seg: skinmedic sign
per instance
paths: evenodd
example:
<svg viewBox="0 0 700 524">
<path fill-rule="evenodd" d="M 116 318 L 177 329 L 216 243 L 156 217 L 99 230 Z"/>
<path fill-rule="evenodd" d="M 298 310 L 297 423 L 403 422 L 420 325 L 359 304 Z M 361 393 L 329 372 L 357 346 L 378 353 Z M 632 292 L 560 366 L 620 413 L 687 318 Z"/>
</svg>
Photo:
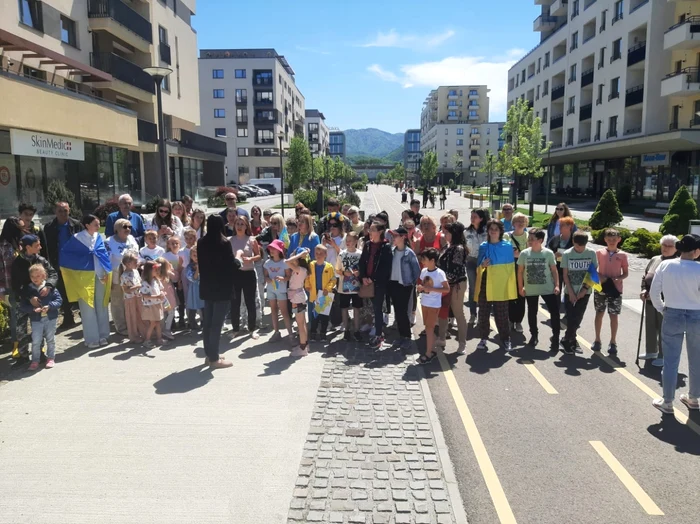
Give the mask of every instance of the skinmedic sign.
<svg viewBox="0 0 700 524">
<path fill-rule="evenodd" d="M 12 155 L 19 155 L 84 161 L 84 141 L 80 139 L 24 130 L 10 129 L 11 149 Z"/>
</svg>

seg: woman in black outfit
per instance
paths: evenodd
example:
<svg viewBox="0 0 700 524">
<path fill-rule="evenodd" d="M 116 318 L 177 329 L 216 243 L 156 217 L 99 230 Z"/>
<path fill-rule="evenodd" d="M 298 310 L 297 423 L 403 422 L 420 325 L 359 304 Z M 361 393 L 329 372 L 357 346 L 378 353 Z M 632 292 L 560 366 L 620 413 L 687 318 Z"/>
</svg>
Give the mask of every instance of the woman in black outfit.
<svg viewBox="0 0 700 524">
<path fill-rule="evenodd" d="M 240 261 L 234 257 L 232 245 L 224 235 L 224 224 L 222 218 L 218 215 L 212 215 L 207 218 L 206 234 L 197 243 L 198 260 L 200 275 L 200 298 L 206 303 L 203 312 L 203 341 L 207 364 L 213 368 L 224 368 L 232 366 L 232 362 L 227 361 L 219 356 L 219 344 L 224 321 L 229 308 L 230 300 L 233 289 L 234 278 L 241 265 Z"/>
<path fill-rule="evenodd" d="M 365 242 L 361 256 L 359 266 L 362 285 L 374 285 L 374 295 L 372 299 L 374 310 L 375 336 L 370 341 L 370 348 L 380 349 L 384 341 L 382 336 L 383 320 L 383 304 L 387 291 L 387 285 L 390 278 L 393 258 L 391 246 L 385 237 L 386 226 L 382 223 L 376 222 L 369 227 L 369 241 Z"/>
</svg>

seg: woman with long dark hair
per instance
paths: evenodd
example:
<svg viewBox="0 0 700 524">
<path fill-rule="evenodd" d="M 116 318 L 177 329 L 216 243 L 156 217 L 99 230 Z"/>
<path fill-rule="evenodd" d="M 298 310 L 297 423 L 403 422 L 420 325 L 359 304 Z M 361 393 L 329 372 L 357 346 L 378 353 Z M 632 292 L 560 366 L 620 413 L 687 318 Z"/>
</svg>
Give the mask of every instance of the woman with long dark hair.
<svg viewBox="0 0 700 524">
<path fill-rule="evenodd" d="M 18 217 L 9 217 L 4 223 L 0 237 L 0 300 L 4 300 L 5 296 L 9 297 L 10 311 L 10 326 L 11 336 L 14 346 L 12 356 L 24 362 L 29 360 L 29 338 L 27 327 L 29 316 L 25 313 L 21 312 L 19 308 L 19 297 L 15 297 L 12 291 L 12 280 L 11 276 L 13 263 L 20 251 L 20 240 L 24 234 L 25 223 Z"/>
<path fill-rule="evenodd" d="M 234 284 L 234 279 L 241 264 L 234 256 L 232 246 L 224 234 L 224 224 L 219 214 L 207 217 L 207 233 L 198 241 L 197 245 L 200 282 L 199 297 L 204 301 L 202 330 L 204 349 L 206 356 L 205 363 L 213 368 L 224 368 L 231 367 L 232 363 L 220 357 L 219 348 L 221 333 L 226 315 L 228 311 Z"/>
<path fill-rule="evenodd" d="M 234 255 L 242 261 L 241 269 L 235 273 L 233 283 L 233 293 L 231 299 L 231 306 L 232 338 L 236 336 L 240 328 L 240 316 L 241 296 L 245 299 L 248 321 L 248 328 L 252 339 L 257 340 L 260 336 L 256 331 L 256 300 L 257 280 L 254 265 L 261 257 L 259 244 L 251 232 L 249 223 L 247 218 L 243 216 L 238 216 L 235 222 L 235 235 L 229 239 Z"/>
<path fill-rule="evenodd" d="M 150 225 L 145 229 L 157 231 L 158 235 L 157 245 L 165 249 L 167 248 L 167 240 L 172 236 L 176 236 L 183 238 L 183 232 L 184 228 L 182 223 L 178 217 L 173 215 L 172 210 L 172 206 L 169 200 L 165 199 L 160 199 L 156 207 L 156 211 Z"/>
<path fill-rule="evenodd" d="M 487 210 L 483 209 L 475 209 L 471 211 L 470 224 L 465 231 L 465 246 L 467 253 L 466 267 L 468 283 L 468 298 L 467 305 L 470 311 L 469 325 L 473 326 L 477 324 L 477 305 L 474 299 L 476 287 L 477 262 L 480 245 L 487 240 L 486 224 L 489 217 Z"/>
<path fill-rule="evenodd" d="M 456 320 L 458 328 L 458 354 L 464 354 L 466 347 L 467 324 L 464 312 L 464 298 L 467 288 L 467 281 L 466 266 L 467 254 L 465 245 L 464 226 L 461 222 L 447 223 L 443 232 L 448 246 L 441 254 L 438 260 L 438 267 L 444 271 L 450 288 L 450 293 L 443 295 L 443 304 L 439 320 L 439 338 L 435 345 L 446 346 L 445 342 L 448 324 L 447 311 L 442 311 L 451 309 Z"/>
<path fill-rule="evenodd" d="M 547 241 L 560 234 L 559 220 L 564 217 L 571 217 L 573 220 L 573 216 L 570 209 L 566 203 L 562 202 L 556 205 L 555 211 L 551 217 L 547 226 Z M 575 232 L 577 228 L 574 223 L 573 231 L 571 233 Z"/>
<path fill-rule="evenodd" d="M 205 234 L 206 213 L 201 209 L 197 208 L 193 210 L 190 221 L 190 225 L 189 227 L 195 230 L 198 239 L 202 238 Z"/>
</svg>

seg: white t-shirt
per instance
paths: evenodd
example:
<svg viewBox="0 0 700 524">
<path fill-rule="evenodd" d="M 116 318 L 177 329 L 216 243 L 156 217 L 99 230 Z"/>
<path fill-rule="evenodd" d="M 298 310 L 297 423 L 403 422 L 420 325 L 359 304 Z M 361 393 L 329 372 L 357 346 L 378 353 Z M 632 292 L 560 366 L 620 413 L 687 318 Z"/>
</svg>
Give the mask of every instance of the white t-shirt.
<svg viewBox="0 0 700 524">
<path fill-rule="evenodd" d="M 443 282 L 447 281 L 447 278 L 443 270 L 438 268 L 429 272 L 427 268 L 423 268 L 421 272 L 420 277 L 423 286 L 430 287 L 441 288 Z M 421 295 L 421 304 L 426 307 L 439 308 L 441 307 L 442 293 L 436 292 L 423 292 Z"/>
<path fill-rule="evenodd" d="M 327 257 L 326 261 L 335 267 L 338 255 L 332 246 L 328 245 L 327 248 Z M 337 237 L 331 237 L 331 239 L 337 246 L 341 247 L 344 237 L 341 236 Z"/>
<path fill-rule="evenodd" d="M 183 273 L 189 265 L 190 261 L 190 248 L 186 247 L 185 247 L 180 250 L 178 254 L 183 260 L 183 265 L 182 267 Z"/>
<path fill-rule="evenodd" d="M 145 246 L 140 249 L 140 256 L 142 261 L 156 260 L 157 258 L 162 256 L 165 254 L 165 250 L 161 246 L 157 246 L 154 248 L 150 248 Z"/>
</svg>

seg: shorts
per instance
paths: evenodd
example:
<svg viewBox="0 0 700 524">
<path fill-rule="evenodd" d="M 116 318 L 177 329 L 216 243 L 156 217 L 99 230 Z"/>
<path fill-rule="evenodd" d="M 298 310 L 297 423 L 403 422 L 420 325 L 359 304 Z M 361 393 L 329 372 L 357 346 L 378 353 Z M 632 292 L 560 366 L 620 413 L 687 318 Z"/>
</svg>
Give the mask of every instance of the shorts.
<svg viewBox="0 0 700 524">
<path fill-rule="evenodd" d="M 596 291 L 594 294 L 594 310 L 598 313 L 603 313 L 607 310 L 610 315 L 620 315 L 622 307 L 622 296 L 614 297 L 610 297 L 602 293 Z"/>
<path fill-rule="evenodd" d="M 267 284 L 266 287 L 267 300 L 275 300 L 282 301 L 287 300 L 287 292 L 285 288 L 285 290 L 281 290 L 277 288 L 270 284 Z"/>
<path fill-rule="evenodd" d="M 363 304 L 363 300 L 357 293 L 351 294 L 345 294 L 339 293 L 339 304 L 341 309 L 347 309 L 351 306 L 356 309 L 362 308 Z"/>
<path fill-rule="evenodd" d="M 305 302 L 303 303 L 296 304 L 292 303 L 292 313 L 295 314 L 303 313 L 306 311 L 307 307 L 307 303 Z"/>
</svg>

